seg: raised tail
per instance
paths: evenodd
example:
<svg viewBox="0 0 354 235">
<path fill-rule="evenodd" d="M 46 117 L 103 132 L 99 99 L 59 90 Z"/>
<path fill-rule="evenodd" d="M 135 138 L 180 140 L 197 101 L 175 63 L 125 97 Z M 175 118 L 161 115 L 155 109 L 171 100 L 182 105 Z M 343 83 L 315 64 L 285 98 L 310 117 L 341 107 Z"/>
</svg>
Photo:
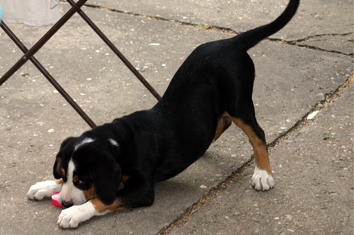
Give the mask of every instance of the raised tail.
<svg viewBox="0 0 354 235">
<path fill-rule="evenodd" d="M 256 28 L 243 33 L 235 37 L 235 43 L 236 41 L 239 45 L 239 46 L 246 50 L 250 49 L 251 48 L 257 44 L 262 40 L 266 38 L 275 33 L 284 27 L 292 18 L 295 14 L 299 5 L 300 0 L 290 0 L 289 4 L 288 5 L 284 11 L 277 19 L 270 23 Z"/>
</svg>

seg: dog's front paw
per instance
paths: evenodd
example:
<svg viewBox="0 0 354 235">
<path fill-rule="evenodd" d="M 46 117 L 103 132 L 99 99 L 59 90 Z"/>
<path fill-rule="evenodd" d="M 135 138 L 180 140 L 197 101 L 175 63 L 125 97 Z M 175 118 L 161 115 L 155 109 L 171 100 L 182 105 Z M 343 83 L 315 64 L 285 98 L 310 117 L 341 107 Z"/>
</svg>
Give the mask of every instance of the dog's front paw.
<svg viewBox="0 0 354 235">
<path fill-rule="evenodd" d="M 261 190 L 265 191 L 270 189 L 274 187 L 274 180 L 272 176 L 267 171 L 263 170 L 261 170 L 256 166 L 254 173 L 252 177 L 252 186 L 254 186 L 256 190 Z"/>
<path fill-rule="evenodd" d="M 94 207 L 91 202 L 87 202 L 86 204 L 73 206 L 67 209 L 63 210 L 62 211 L 58 218 L 58 222 L 57 223 L 60 227 L 65 228 L 74 228 L 78 227 L 79 223 L 83 222 L 90 219 L 90 218 L 94 216 L 96 211 Z"/>
<path fill-rule="evenodd" d="M 59 184 L 52 180 L 47 180 L 49 181 L 38 182 L 34 185 L 31 186 L 27 194 L 27 197 L 30 199 L 41 200 L 45 197 L 49 197 L 54 193 L 60 191 L 62 187 L 61 184 Z"/>
</svg>

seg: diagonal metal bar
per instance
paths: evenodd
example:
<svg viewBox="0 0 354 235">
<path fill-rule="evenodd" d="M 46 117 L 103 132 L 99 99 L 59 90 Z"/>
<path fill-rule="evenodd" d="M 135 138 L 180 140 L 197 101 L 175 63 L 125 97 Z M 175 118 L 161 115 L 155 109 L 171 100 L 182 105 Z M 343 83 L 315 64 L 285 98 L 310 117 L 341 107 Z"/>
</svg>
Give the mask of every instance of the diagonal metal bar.
<svg viewBox="0 0 354 235">
<path fill-rule="evenodd" d="M 31 49 L 27 51 L 23 57 L 9 70 L 1 77 L 0 82 L 0 86 L 10 77 L 24 64 L 29 60 L 31 56 L 35 54 L 56 32 L 64 25 L 67 21 L 87 0 L 79 0 L 58 22 L 31 48 Z"/>
<path fill-rule="evenodd" d="M 86 122 L 91 128 L 97 127 L 96 126 L 96 125 L 88 116 L 77 104 L 61 86 L 40 63 L 33 55 L 29 59 L 37 68 L 58 91 L 65 99 L 75 110 Z M 7 26 L 4 22 L 1 22 L 1 27 L 4 31 L 21 50 L 24 54 L 28 52 L 28 50 L 25 46 L 16 36 Z"/>
<path fill-rule="evenodd" d="M 34 56 L 34 55 L 67 21 L 76 11 L 111 49 L 143 84 L 154 96 L 158 101 L 162 98 L 156 91 L 146 80 L 134 67 L 114 45 L 103 33 L 90 19 L 80 8 L 87 0 L 80 0 L 76 3 L 72 0 L 66 0 L 71 4 L 72 8 L 38 41 L 29 51 L 16 36 L 7 26 L 3 21 L 0 26 L 14 42 L 22 51 L 24 55 L 4 76 L 0 78 L 0 86 L 20 68 L 24 64 L 29 60 L 30 60 L 67 101 L 86 122 L 92 128 L 96 127 L 96 125 L 87 115 L 76 103 L 50 74 L 39 62 Z"/>
<path fill-rule="evenodd" d="M 111 49 L 122 61 L 131 71 L 143 84 L 152 94 L 157 100 L 161 100 L 161 97 L 157 92 L 147 81 L 135 68 L 125 57 L 115 46 L 92 21 L 81 9 L 76 10 L 78 13 L 86 22 L 98 35 Z M 67 0 L 72 7 L 76 3 L 72 0 Z"/>
</svg>

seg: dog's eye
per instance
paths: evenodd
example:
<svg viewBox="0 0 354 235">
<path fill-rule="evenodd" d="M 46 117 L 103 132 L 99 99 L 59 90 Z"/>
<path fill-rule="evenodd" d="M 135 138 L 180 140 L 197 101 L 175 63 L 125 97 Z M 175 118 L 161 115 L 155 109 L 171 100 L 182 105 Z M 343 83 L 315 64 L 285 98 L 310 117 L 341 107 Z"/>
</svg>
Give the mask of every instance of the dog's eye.
<svg viewBox="0 0 354 235">
<path fill-rule="evenodd" d="M 89 178 L 84 176 L 79 176 L 81 177 L 75 176 L 77 177 L 74 177 L 73 181 L 75 186 L 80 189 L 82 190 L 86 190 L 90 188 L 92 184 L 93 183 L 91 183 Z"/>
<path fill-rule="evenodd" d="M 78 188 L 83 190 L 86 189 L 87 185 L 86 187 L 86 182 L 83 180 L 78 180 L 77 182 L 76 180 L 75 186 Z"/>
</svg>

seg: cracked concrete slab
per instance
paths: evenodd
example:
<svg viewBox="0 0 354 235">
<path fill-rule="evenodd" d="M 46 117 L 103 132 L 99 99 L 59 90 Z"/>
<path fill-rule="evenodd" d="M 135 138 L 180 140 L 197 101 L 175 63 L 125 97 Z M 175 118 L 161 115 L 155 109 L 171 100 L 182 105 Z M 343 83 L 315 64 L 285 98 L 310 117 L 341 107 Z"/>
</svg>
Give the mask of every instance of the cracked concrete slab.
<svg viewBox="0 0 354 235">
<path fill-rule="evenodd" d="M 126 0 L 120 1 L 96 0 L 88 2 L 91 4 L 128 12 L 138 13 L 142 15 L 159 16 L 167 19 L 193 23 L 201 23 L 221 27 L 229 28 L 237 32 L 243 32 L 272 21 L 283 11 L 288 2 L 287 0 L 270 0 L 266 1 L 258 0 L 246 0 L 220 1 L 216 0 L 196 1 L 182 0 L 174 1 L 170 0 L 142 1 L 128 1 Z M 281 31 L 271 36 L 271 38 L 276 38 L 290 41 L 321 34 L 340 34 L 353 32 L 353 23 L 352 19 L 353 11 L 353 0 L 326 1 L 320 0 L 302 0 L 296 17 Z"/>
<path fill-rule="evenodd" d="M 5 137 L 0 139 L 0 187 L 1 193 L 0 234 L 34 234 L 43 233 L 60 234 L 64 232 L 56 226 L 56 219 L 60 212 L 60 208 L 54 208 L 48 199 L 42 202 L 27 201 L 25 195 L 30 186 L 38 181 L 52 179 L 52 166 L 58 147 L 62 140 L 69 136 L 78 135 L 89 128 L 30 62 L 29 62 L 0 88 L 0 130 Z M 48 43 L 36 56 L 39 60 L 97 124 L 108 122 L 117 117 L 142 109 L 150 108 L 156 103 L 155 99 L 140 83 L 80 18 L 77 14 Z M 352 62 L 349 56 L 304 48 L 275 42 L 264 41 L 249 52 L 257 67 L 257 75 L 254 91 L 254 98 L 258 120 L 266 133 L 268 142 L 275 139 L 298 121 L 318 102 L 344 82 L 351 75 Z M 231 127 L 208 151 L 201 159 L 177 177 L 157 185 L 155 204 L 151 207 L 116 213 L 92 219 L 75 230 L 65 232 L 70 234 L 91 233 L 98 230 L 103 234 L 112 234 L 118 231 L 123 234 L 155 234 L 169 224 L 216 185 L 250 159 L 251 151 L 247 138 L 235 127 Z M 200 44 L 208 41 L 231 37 L 232 35 L 216 31 L 210 31 L 199 28 L 92 8 L 84 7 L 83 9 L 152 85 L 162 95 L 174 73 L 190 52 Z M 0 75 L 23 55 L 0 29 Z M 35 42 L 49 29 L 12 24 L 10 27 L 29 48 Z M 68 9 L 68 4 L 62 3 L 61 8 Z"/>
<path fill-rule="evenodd" d="M 349 89 L 345 90 L 341 97 L 328 107 L 322 110 L 308 126 L 294 133 L 274 149 L 271 153 L 271 161 L 276 182 L 275 188 L 268 192 L 257 192 L 250 187 L 250 178 L 253 173 L 251 167 L 241 174 L 240 178 L 217 196 L 214 200 L 207 202 L 203 207 L 190 217 L 184 225 L 173 230 L 170 234 L 306 234 L 351 234 L 353 230 L 353 211 L 354 207 L 353 198 L 353 143 L 354 137 L 353 114 L 354 90 L 352 85 Z"/>
</svg>

